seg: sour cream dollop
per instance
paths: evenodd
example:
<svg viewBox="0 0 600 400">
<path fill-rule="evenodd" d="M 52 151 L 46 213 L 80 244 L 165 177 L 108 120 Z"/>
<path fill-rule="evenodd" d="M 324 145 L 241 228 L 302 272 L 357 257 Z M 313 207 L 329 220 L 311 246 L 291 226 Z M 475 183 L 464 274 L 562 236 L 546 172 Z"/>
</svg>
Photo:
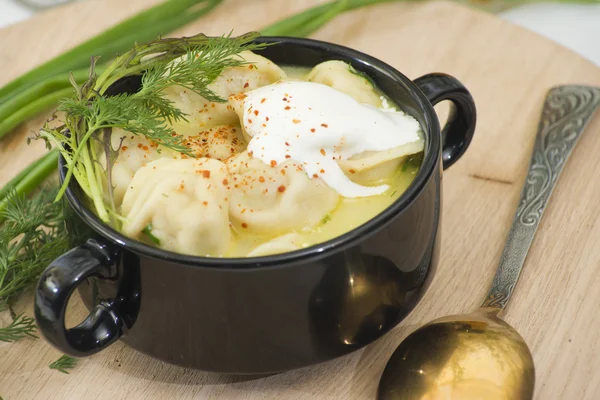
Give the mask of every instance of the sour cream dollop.
<svg viewBox="0 0 600 400">
<path fill-rule="evenodd" d="M 302 163 L 308 176 L 312 178 L 321 177 L 325 183 L 344 197 L 354 198 L 381 194 L 388 189 L 388 185 L 366 186 L 355 183 L 346 176 L 338 164 L 338 160 L 344 160 L 367 151 L 386 151 L 419 140 L 420 125 L 415 119 L 399 111 L 381 109 L 360 103 L 350 96 L 323 84 L 301 81 L 287 81 L 261 87 L 246 93 L 242 100 L 242 122 L 247 135 L 251 137 L 247 150 L 255 157 L 270 165 L 279 164 L 289 159 Z"/>
</svg>

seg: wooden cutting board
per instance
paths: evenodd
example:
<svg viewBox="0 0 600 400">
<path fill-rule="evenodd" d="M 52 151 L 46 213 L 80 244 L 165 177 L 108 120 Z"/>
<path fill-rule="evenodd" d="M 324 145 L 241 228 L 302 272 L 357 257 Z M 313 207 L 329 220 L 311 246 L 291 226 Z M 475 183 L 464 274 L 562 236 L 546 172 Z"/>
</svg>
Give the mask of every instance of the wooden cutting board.
<svg viewBox="0 0 600 400">
<path fill-rule="evenodd" d="M 241 399 L 371 399 L 375 396 L 378 380 L 389 356 L 404 337 L 419 326 L 435 317 L 467 311 L 479 304 L 490 283 L 513 216 L 528 163 L 545 93 L 554 85 L 572 83 L 600 85 L 600 69 L 554 43 L 493 17 L 445 1 L 416 4 L 390 3 L 348 13 L 319 31 L 314 37 L 356 48 L 386 61 L 413 79 L 434 70 L 455 75 L 471 90 L 478 107 L 478 125 L 474 141 L 463 159 L 444 174 L 443 238 L 440 265 L 432 285 L 422 302 L 403 324 L 377 342 L 360 351 L 325 364 L 268 377 L 234 377 L 189 370 L 159 362 L 118 343 L 92 357 L 82 359 L 69 376 L 47 368 L 60 354 L 44 341 L 26 339 L 14 344 L 0 344 L 0 395 L 5 400 L 50 399 L 190 399 L 210 398 Z M 566 167 L 541 224 L 519 284 L 505 315 L 508 322 L 518 329 L 534 353 L 537 378 L 536 399 L 600 399 L 600 289 L 600 186 L 596 177 L 600 175 L 600 117 L 591 123 Z M 0 30 L 0 84 L 151 3 L 145 0 L 88 0 L 44 13 L 20 24 Z M 175 34 L 242 32 L 259 28 L 321 1 L 301 0 L 228 0 L 209 15 Z M 22 127 L 0 145 L 0 185 L 43 152 L 40 143 L 27 147 L 24 138 L 40 127 L 43 117 Z M 22 307 L 32 316 L 31 301 L 26 298 Z M 76 314 L 84 315 L 80 305 L 75 304 Z"/>
</svg>

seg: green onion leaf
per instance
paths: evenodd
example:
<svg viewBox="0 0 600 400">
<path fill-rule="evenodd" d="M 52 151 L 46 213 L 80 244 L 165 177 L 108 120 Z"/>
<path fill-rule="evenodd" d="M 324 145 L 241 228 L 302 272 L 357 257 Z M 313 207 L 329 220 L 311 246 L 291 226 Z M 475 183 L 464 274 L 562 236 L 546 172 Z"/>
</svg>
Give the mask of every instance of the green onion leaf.
<svg viewBox="0 0 600 400">
<path fill-rule="evenodd" d="M 157 245 L 160 246 L 160 241 L 157 237 L 152 234 L 152 230 L 153 228 L 152 224 L 148 224 L 142 231 L 148 238 L 150 240 Z"/>
</svg>

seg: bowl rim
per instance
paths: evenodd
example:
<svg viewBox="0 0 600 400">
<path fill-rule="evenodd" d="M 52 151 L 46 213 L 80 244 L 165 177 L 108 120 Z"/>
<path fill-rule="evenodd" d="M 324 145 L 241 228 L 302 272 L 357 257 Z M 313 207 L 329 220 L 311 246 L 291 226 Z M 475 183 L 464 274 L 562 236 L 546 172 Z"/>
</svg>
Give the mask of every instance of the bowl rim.
<svg viewBox="0 0 600 400">
<path fill-rule="evenodd" d="M 65 192 L 68 203 L 78 216 L 99 235 L 131 252 L 148 257 L 199 268 L 226 270 L 238 270 L 265 269 L 271 267 L 280 268 L 327 257 L 337 253 L 355 245 L 359 242 L 381 230 L 406 209 L 420 194 L 439 165 L 441 154 L 441 141 L 439 121 L 432 105 L 416 84 L 389 64 L 359 51 L 345 46 L 319 40 L 304 38 L 273 36 L 261 36 L 253 41 L 260 43 L 278 42 L 271 50 L 280 46 L 290 45 L 308 47 L 314 50 L 341 56 L 375 72 L 388 75 L 409 89 L 409 93 L 418 105 L 428 128 L 425 140 L 425 152 L 422 164 L 414 179 L 396 201 L 374 217 L 363 224 L 341 235 L 321 243 L 285 253 L 254 257 L 211 257 L 187 255 L 153 247 L 135 239 L 127 237 L 99 219 L 83 202 L 77 195 L 77 180 L 71 181 Z M 65 161 L 61 154 L 58 161 L 60 184 L 64 181 L 66 170 Z"/>
</svg>

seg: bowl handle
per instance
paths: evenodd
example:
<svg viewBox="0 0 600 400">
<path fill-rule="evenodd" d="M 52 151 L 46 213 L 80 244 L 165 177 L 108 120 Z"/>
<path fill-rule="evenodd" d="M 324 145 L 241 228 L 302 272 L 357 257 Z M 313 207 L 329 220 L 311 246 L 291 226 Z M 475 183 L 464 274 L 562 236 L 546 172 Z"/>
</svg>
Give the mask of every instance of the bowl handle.
<svg viewBox="0 0 600 400">
<path fill-rule="evenodd" d="M 65 328 L 65 314 L 68 301 L 78 284 L 88 277 L 103 273 L 108 275 L 116 269 L 115 260 L 109 254 L 106 247 L 93 240 L 89 240 L 84 244 L 74 248 L 60 256 L 50 264 L 42 274 L 39 280 L 35 295 L 34 313 L 36 321 L 41 332 L 50 343 L 64 353 L 76 357 L 88 356 L 101 350 L 119 338 L 123 332 L 123 320 L 115 310 L 115 300 L 103 300 L 93 309 L 85 320 L 77 326 L 69 329 Z"/>
<path fill-rule="evenodd" d="M 440 102 L 446 100 L 450 100 L 453 104 L 446 124 L 442 130 L 442 156 L 443 168 L 446 169 L 456 162 L 464 153 L 472 140 L 476 124 L 476 109 L 473 98 L 464 85 L 452 76 L 440 73 L 433 73 L 422 76 L 414 81 L 414 82 L 426 96 L 431 104 L 435 105 Z"/>
</svg>

